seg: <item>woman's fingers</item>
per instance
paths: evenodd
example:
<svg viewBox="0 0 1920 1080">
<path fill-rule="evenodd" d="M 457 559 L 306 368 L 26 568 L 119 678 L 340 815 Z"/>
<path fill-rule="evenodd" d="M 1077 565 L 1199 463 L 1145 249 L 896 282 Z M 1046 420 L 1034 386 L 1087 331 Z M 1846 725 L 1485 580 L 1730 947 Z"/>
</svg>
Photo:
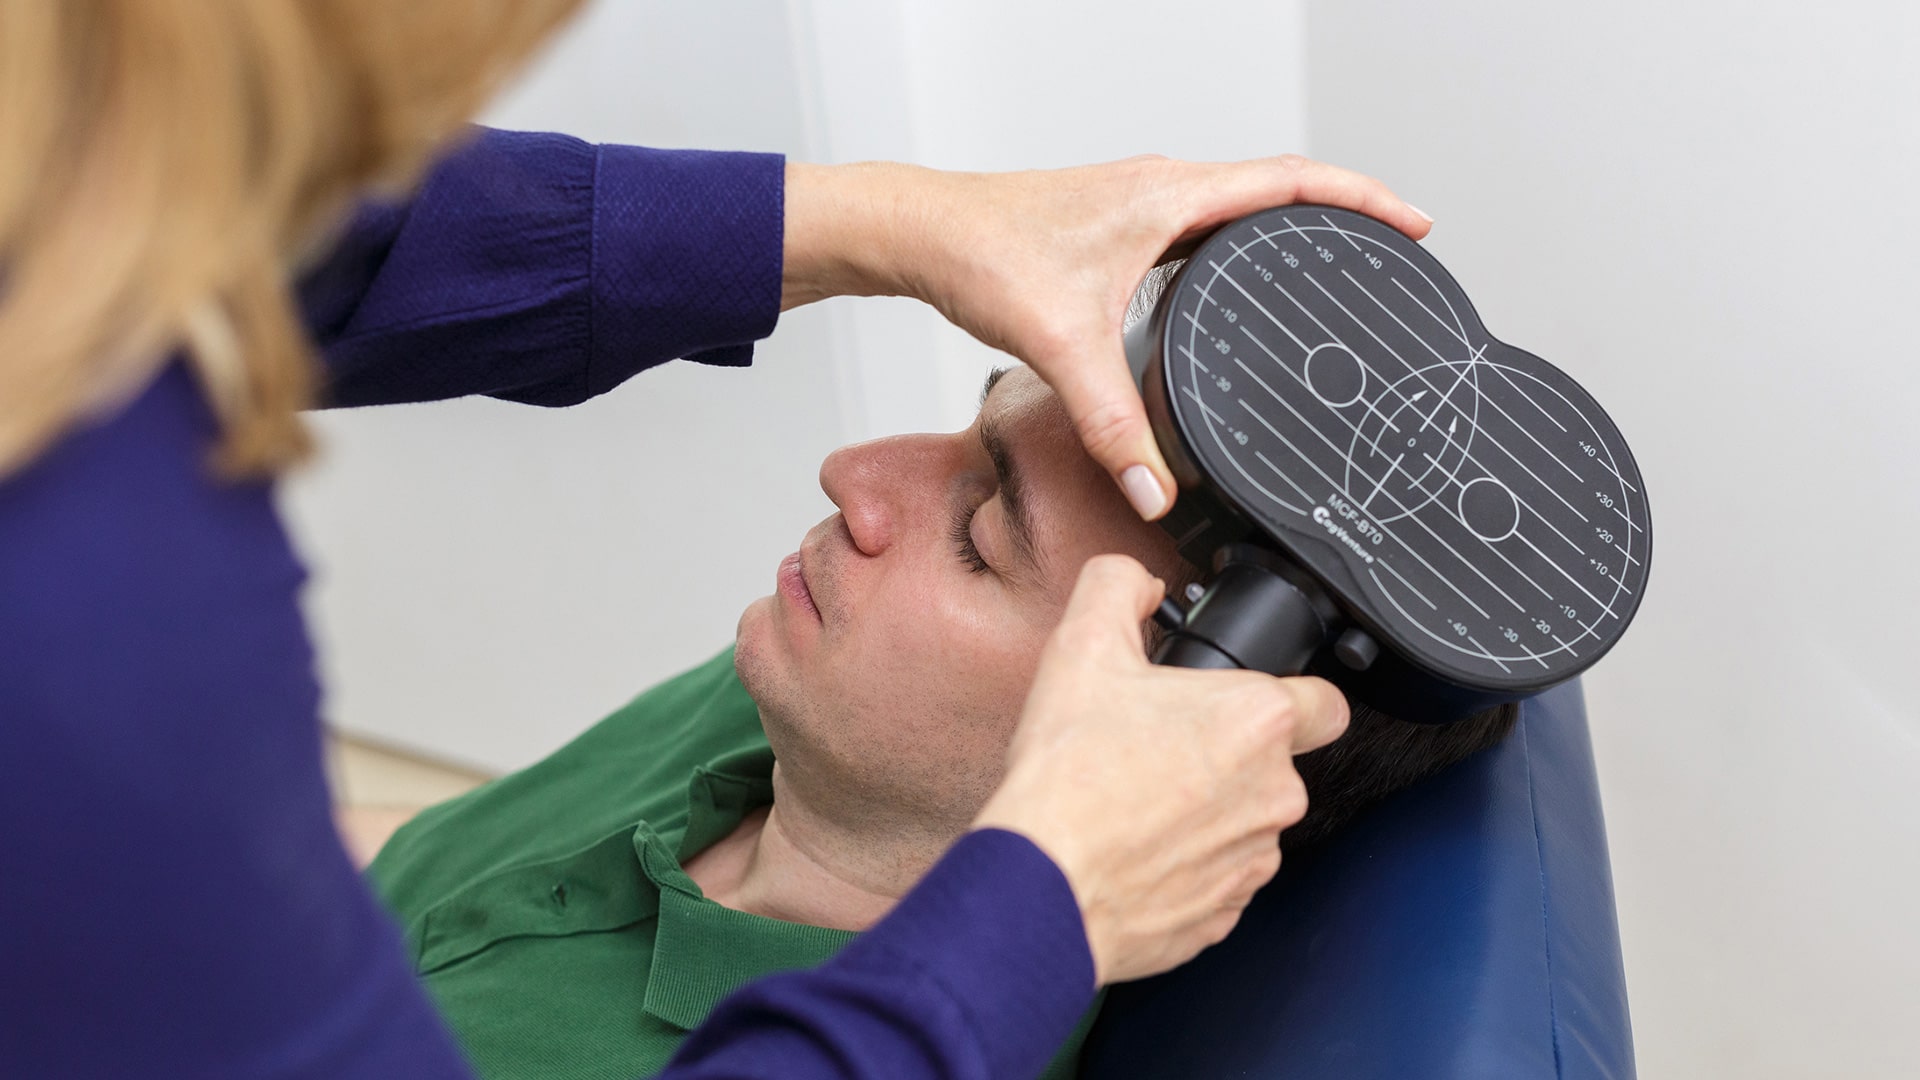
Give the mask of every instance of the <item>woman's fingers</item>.
<svg viewBox="0 0 1920 1080">
<path fill-rule="evenodd" d="M 1065 354 L 1029 361 L 1055 391 L 1072 420 L 1089 455 L 1111 475 L 1137 513 L 1145 520 L 1157 520 L 1170 506 L 1177 489 L 1147 420 L 1141 396 L 1116 335 L 1097 334 L 1071 341 Z"/>
<path fill-rule="evenodd" d="M 1128 555 L 1114 553 L 1094 556 L 1083 564 L 1059 624 L 1077 637 L 1082 631 L 1112 631 L 1111 636 L 1130 644 L 1134 653 L 1139 651 L 1138 625 L 1152 614 L 1165 592 L 1165 583 L 1147 571 L 1139 561 Z"/>
<path fill-rule="evenodd" d="M 1313 678 L 1279 679 L 1248 671 L 1203 671 L 1148 665 L 1141 653 L 1139 623 L 1158 599 L 1163 586 L 1128 556 L 1109 555 L 1088 561 L 1061 622 L 1048 641 L 1010 749 L 1006 778 L 975 821 L 977 826 L 1011 829 L 1029 837 L 1061 867 L 1081 906 L 1098 976 L 1103 982 L 1135 978 L 1169 969 L 1225 935 L 1253 892 L 1272 877 L 1279 864 L 1278 836 L 1306 813 L 1306 795 L 1292 756 L 1335 739 L 1347 724 L 1347 704 L 1330 684 Z"/>
<path fill-rule="evenodd" d="M 1384 183 L 1364 174 L 1295 155 L 1282 156 L 1213 166 L 1169 163 L 1189 170 L 1177 181 L 1187 187 L 1189 218 L 1179 235 L 1192 240 L 1217 226 L 1253 212 L 1275 206 L 1297 203 L 1323 204 L 1359 212 L 1385 222 L 1418 240 L 1430 232 L 1433 219 L 1394 194 Z"/>
<path fill-rule="evenodd" d="M 1350 709 L 1346 698 L 1332 683 L 1318 677 L 1303 676 L 1280 680 L 1290 697 L 1291 713 L 1296 718 L 1290 752 L 1295 755 L 1318 749 L 1334 741 L 1345 732 L 1350 721 Z"/>
<path fill-rule="evenodd" d="M 1148 157 L 1059 172 L 1022 174 L 995 194 L 995 205 L 1019 224 L 997 284 L 998 302 L 988 306 L 964 297 L 942 297 L 937 304 L 984 340 L 1001 344 L 1030 364 L 1058 393 L 1088 452 L 1111 476 L 1144 520 L 1161 518 L 1177 496 L 1177 487 L 1151 431 L 1138 389 L 1120 346 L 1122 313 L 1146 272 L 1170 253 L 1198 242 L 1213 229 L 1246 214 L 1274 206 L 1305 202 L 1326 204 L 1365 213 L 1420 239 L 1432 222 L 1373 177 L 1294 155 L 1231 163 L 1193 163 Z M 974 240 L 997 232 L 988 227 L 967 233 Z M 976 328 L 963 316 L 970 311 L 987 324 Z"/>
</svg>

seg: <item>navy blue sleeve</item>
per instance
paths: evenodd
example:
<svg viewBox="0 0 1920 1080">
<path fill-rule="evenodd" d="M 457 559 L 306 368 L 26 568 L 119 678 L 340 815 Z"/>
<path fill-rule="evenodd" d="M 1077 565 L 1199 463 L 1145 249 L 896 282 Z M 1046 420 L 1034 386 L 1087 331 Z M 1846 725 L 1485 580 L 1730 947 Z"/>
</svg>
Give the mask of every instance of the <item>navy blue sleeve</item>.
<svg viewBox="0 0 1920 1080">
<path fill-rule="evenodd" d="M 784 216 L 784 160 L 778 155 L 596 146 L 566 136 L 477 129 L 471 139 L 433 170 L 405 204 L 365 204 L 348 224 L 325 260 L 302 277 L 299 297 L 327 367 L 326 404 L 349 406 L 433 400 L 476 394 L 548 406 L 570 405 L 605 392 L 640 370 L 680 357 L 729 366 L 749 363 L 753 342 L 771 333 L 779 314 Z"/>
<path fill-rule="evenodd" d="M 1093 1001 L 1095 973 L 1077 903 L 1062 872 L 1031 841 L 1010 832 L 982 829 L 964 837 L 884 920 L 821 968 L 762 979 L 729 996 L 686 1041 L 660 1080 L 876 1080 L 887 1078 L 985 1079 L 1039 1075 Z"/>
<path fill-rule="evenodd" d="M 351 867 L 332 828 L 316 714 L 320 694 L 297 596 L 304 578 L 264 483 L 219 483 L 204 465 L 218 433 L 194 379 L 177 363 L 111 420 L 71 434 L 23 471 L 0 482 L 0 1077 L 450 1078 L 468 1075 L 457 1050 L 407 969 L 398 937 Z"/>
</svg>

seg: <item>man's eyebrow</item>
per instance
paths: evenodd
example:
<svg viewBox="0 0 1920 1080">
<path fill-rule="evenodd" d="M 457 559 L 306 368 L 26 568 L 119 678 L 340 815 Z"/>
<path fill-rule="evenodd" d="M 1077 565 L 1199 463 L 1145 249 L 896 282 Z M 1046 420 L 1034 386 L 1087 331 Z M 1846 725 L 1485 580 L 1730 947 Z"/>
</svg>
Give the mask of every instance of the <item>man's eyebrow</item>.
<svg viewBox="0 0 1920 1080">
<path fill-rule="evenodd" d="M 998 366 L 989 371 L 984 381 L 980 394 L 977 409 L 984 410 L 987 399 L 995 385 L 1009 372 L 1010 368 L 1003 366 Z"/>
<path fill-rule="evenodd" d="M 988 377 L 980 419 L 980 436 L 982 444 L 993 463 L 1004 510 L 1016 556 L 1029 568 L 1038 573 L 1042 571 L 1038 548 L 1035 544 L 1028 504 L 1024 496 L 1023 477 L 1011 452 L 1009 443 L 997 420 L 984 410 L 985 398 L 1006 369 L 1000 369 Z"/>
</svg>

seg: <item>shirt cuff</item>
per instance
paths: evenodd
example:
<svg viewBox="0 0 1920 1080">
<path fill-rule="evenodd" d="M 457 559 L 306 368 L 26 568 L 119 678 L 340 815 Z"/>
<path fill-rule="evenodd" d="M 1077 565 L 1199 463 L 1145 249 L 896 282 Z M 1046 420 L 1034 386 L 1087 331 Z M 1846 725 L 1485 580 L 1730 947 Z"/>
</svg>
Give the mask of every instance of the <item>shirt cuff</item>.
<svg viewBox="0 0 1920 1080">
<path fill-rule="evenodd" d="M 619 384 L 659 355 L 675 355 L 710 364 L 742 366 L 751 362 L 752 343 L 771 334 L 780 312 L 784 230 L 784 158 L 777 154 L 668 150 L 606 144 L 598 148 L 594 182 L 591 337 L 588 382 L 591 393 L 601 393 Z"/>
<path fill-rule="evenodd" d="M 975 1028 L 992 1076 L 1037 1076 L 1077 1026 L 1094 997 L 1096 974 L 1078 903 L 1062 871 L 1031 840 L 1013 832 L 987 828 L 966 834 L 883 921 L 848 947 L 841 960 L 851 968 L 895 969 L 904 960 L 947 993 Z"/>
</svg>

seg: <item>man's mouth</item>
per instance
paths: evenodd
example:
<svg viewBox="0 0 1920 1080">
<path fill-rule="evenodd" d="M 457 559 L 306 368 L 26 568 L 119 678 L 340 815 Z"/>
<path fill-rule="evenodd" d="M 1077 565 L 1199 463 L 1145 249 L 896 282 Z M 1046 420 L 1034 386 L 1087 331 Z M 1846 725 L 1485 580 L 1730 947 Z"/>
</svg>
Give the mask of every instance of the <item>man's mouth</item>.
<svg viewBox="0 0 1920 1080">
<path fill-rule="evenodd" d="M 821 621 L 821 615 L 813 599 L 803 571 L 801 553 L 795 552 L 781 561 L 776 576 L 777 590 L 816 620 Z"/>
</svg>

